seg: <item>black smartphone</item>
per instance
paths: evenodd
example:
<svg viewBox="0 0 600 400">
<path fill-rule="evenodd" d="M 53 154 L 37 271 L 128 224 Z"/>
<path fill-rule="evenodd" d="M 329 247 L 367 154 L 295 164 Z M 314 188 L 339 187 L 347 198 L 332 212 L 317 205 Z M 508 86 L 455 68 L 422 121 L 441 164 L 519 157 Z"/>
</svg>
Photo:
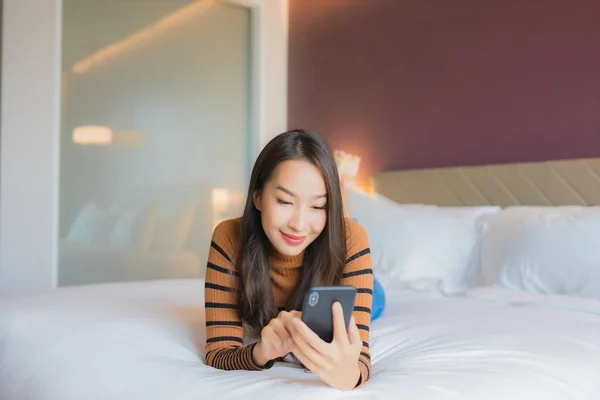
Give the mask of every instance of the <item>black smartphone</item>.
<svg viewBox="0 0 600 400">
<path fill-rule="evenodd" d="M 333 317 L 332 306 L 337 300 L 342 306 L 346 330 L 348 329 L 349 323 L 354 307 L 356 293 L 356 289 L 352 286 L 322 286 L 311 288 L 305 295 L 303 300 L 302 315 L 302 321 L 325 342 L 331 343 L 333 339 Z"/>
</svg>

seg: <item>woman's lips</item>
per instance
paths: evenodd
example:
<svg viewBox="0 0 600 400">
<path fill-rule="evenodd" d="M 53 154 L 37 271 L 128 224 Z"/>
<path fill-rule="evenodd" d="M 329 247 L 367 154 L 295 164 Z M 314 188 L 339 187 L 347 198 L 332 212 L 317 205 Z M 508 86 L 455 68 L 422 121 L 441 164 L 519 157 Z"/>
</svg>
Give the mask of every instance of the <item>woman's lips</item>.
<svg viewBox="0 0 600 400">
<path fill-rule="evenodd" d="M 306 238 L 306 236 L 296 236 L 287 234 L 283 232 L 281 232 L 282 235 L 284 239 L 288 244 L 293 246 L 297 246 L 303 243 Z"/>
</svg>

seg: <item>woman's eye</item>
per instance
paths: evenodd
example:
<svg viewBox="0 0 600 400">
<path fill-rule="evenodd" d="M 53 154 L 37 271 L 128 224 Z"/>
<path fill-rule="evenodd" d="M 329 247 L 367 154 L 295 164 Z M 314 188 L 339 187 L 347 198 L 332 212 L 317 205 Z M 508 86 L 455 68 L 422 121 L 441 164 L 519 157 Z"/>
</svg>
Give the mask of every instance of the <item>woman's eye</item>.
<svg viewBox="0 0 600 400">
<path fill-rule="evenodd" d="M 292 203 L 288 202 L 287 202 L 283 200 L 279 199 L 277 199 L 277 201 L 279 204 L 283 204 L 288 205 Z"/>
<path fill-rule="evenodd" d="M 326 206 L 315 206 L 312 208 L 319 210 L 325 210 L 326 208 Z"/>
</svg>

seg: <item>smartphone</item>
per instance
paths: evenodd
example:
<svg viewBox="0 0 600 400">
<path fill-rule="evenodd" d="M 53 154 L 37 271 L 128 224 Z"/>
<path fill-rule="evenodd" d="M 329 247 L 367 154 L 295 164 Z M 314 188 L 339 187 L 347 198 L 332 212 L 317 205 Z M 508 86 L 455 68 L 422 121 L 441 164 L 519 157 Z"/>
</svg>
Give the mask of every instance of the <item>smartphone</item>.
<svg viewBox="0 0 600 400">
<path fill-rule="evenodd" d="M 302 321 L 325 342 L 331 343 L 333 339 L 333 317 L 332 306 L 336 301 L 340 303 L 342 307 L 346 329 L 348 329 L 349 323 L 354 307 L 356 293 L 356 289 L 352 286 L 321 286 L 312 288 L 304 295 L 302 310 Z"/>
</svg>

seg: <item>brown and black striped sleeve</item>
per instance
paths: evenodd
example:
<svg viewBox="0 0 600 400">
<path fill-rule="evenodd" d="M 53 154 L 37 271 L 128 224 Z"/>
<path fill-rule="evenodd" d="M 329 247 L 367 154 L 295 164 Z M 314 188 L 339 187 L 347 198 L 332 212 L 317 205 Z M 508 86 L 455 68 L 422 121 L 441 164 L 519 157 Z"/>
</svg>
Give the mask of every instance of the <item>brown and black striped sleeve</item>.
<svg viewBox="0 0 600 400">
<path fill-rule="evenodd" d="M 218 225 L 214 230 L 210 246 L 205 278 L 205 288 L 206 354 L 206 361 L 207 365 L 224 370 L 261 370 L 272 366 L 271 362 L 262 368 L 253 361 L 252 352 L 255 343 L 248 345 L 244 345 L 243 336 L 244 336 L 243 327 L 238 307 L 238 285 L 239 275 L 231 261 L 234 248 L 234 241 L 238 237 L 236 230 L 238 225 L 236 220 L 228 220 Z"/>
<path fill-rule="evenodd" d="M 372 262 L 368 239 L 365 231 L 357 222 L 347 219 L 346 223 L 348 234 L 347 248 L 348 256 L 346 260 L 346 264 L 340 284 L 345 285 L 354 286 L 357 290 L 357 295 L 353 312 L 362 342 L 362 347 L 359 359 L 359 368 L 361 372 L 361 377 L 357 386 L 366 382 L 370 377 L 371 370 L 370 343 L 370 327 L 373 291 L 373 277 Z"/>
</svg>

